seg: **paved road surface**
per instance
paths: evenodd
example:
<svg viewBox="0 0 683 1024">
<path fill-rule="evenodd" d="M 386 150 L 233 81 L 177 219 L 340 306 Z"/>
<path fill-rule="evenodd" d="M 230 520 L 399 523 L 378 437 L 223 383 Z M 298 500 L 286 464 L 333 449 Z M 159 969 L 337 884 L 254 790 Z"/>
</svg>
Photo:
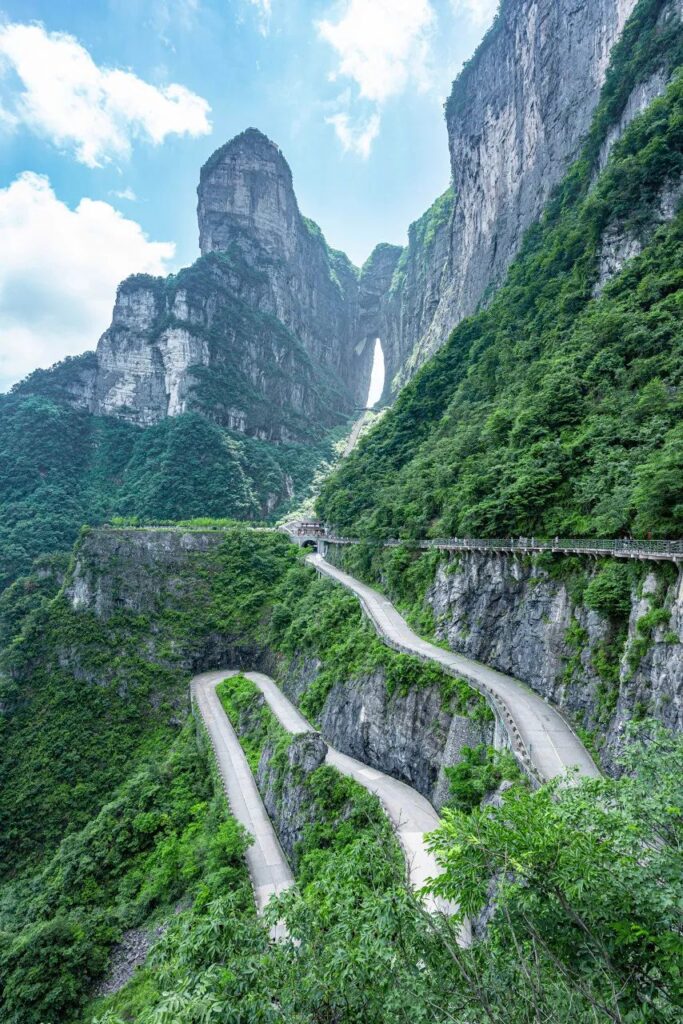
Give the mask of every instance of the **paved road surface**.
<svg viewBox="0 0 683 1024">
<path fill-rule="evenodd" d="M 215 692 L 216 684 L 232 673 L 224 671 L 214 671 L 195 676 L 191 684 L 194 700 L 201 713 L 215 751 L 231 812 L 255 839 L 246 852 L 246 859 L 253 887 L 257 910 L 260 915 L 273 894 L 278 894 L 294 884 L 293 875 L 257 788 L 256 783 L 236 734 Z M 279 926 L 273 933 L 276 938 L 283 932 Z"/>
<path fill-rule="evenodd" d="M 319 571 L 339 582 L 357 595 L 381 636 L 401 649 L 441 664 L 446 670 L 465 678 L 488 696 L 492 694 L 507 713 L 508 729 L 513 739 L 517 732 L 537 774 L 547 780 L 575 767 L 581 775 L 595 777 L 600 774 L 590 755 L 564 718 L 522 682 L 461 655 L 443 649 L 427 642 L 414 633 L 387 598 L 329 563 L 320 554 L 311 554 L 306 560 Z"/>
<path fill-rule="evenodd" d="M 192 683 L 195 699 L 213 738 L 232 812 L 257 839 L 247 854 L 258 906 L 260 912 L 272 893 L 293 884 L 292 876 L 261 799 L 236 735 L 215 693 L 216 683 L 234 674 L 237 670 L 223 670 L 196 676 Z M 411 787 L 328 746 L 327 763 L 349 776 L 378 797 L 395 829 L 404 850 L 410 884 L 415 889 L 421 889 L 429 878 L 438 874 L 440 870 L 433 855 L 426 848 L 424 835 L 439 826 L 440 820 L 432 805 Z M 285 729 L 295 735 L 315 730 L 269 676 L 256 672 L 243 672 L 261 690 L 271 710 Z M 452 904 L 429 897 L 426 902 L 427 908 L 452 913 Z M 228 751 L 228 759 L 223 767 L 219 752 L 225 747 Z M 463 930 L 463 941 L 469 940 L 469 930 Z"/>
<path fill-rule="evenodd" d="M 404 783 L 328 746 L 327 763 L 354 780 L 378 797 L 395 829 L 405 854 L 410 884 L 416 890 L 422 889 L 428 879 L 441 872 L 435 858 L 425 847 L 425 834 L 437 828 L 440 823 L 439 816 L 426 798 Z M 286 730 L 294 734 L 314 731 L 310 724 L 270 677 L 256 672 L 245 672 L 246 676 L 259 687 L 272 711 Z M 427 901 L 428 907 L 447 911 L 451 908 L 442 901 L 437 902 Z"/>
</svg>

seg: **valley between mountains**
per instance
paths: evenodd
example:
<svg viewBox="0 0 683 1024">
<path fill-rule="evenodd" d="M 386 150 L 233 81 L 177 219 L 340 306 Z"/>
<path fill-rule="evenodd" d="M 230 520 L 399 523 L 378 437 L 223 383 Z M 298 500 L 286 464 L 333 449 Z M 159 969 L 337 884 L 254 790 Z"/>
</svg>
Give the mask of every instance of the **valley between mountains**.
<svg viewBox="0 0 683 1024">
<path fill-rule="evenodd" d="M 136 274 L 119 284 L 110 325 L 91 352 L 36 371 L 0 398 L 0 1022 L 19 1024 L 679 1024 L 683 1010 L 681 895 L 683 874 L 683 219 L 683 8 L 679 0 L 503 0 L 491 28 L 455 81 L 444 109 L 452 184 L 410 228 L 406 247 L 380 243 L 358 269 L 300 209 L 291 170 L 277 144 L 253 127 L 218 147 L 199 170 L 197 261 L 167 278 Z M 380 349 L 386 369 L 381 398 L 368 410 L 369 386 Z"/>
</svg>

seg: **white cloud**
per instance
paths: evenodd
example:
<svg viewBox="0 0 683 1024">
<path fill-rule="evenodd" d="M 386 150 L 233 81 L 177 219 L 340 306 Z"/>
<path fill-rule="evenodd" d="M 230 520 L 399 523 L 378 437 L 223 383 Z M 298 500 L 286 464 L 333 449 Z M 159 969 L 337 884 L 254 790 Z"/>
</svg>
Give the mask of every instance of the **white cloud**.
<svg viewBox="0 0 683 1024">
<path fill-rule="evenodd" d="M 473 24 L 478 27 L 488 27 L 493 20 L 499 6 L 499 0 L 451 0 L 455 15 L 465 14 Z"/>
<path fill-rule="evenodd" d="M 365 160 L 369 157 L 373 142 L 379 133 L 380 125 L 380 117 L 378 113 L 374 113 L 365 121 L 353 124 L 348 113 L 341 112 L 326 118 L 326 123 L 333 125 L 337 136 L 345 152 L 353 152 Z"/>
<path fill-rule="evenodd" d="M 389 99 L 400 94 L 410 86 L 421 92 L 429 88 L 431 78 L 428 65 L 430 38 L 435 22 L 435 12 L 429 0 L 347 0 L 339 20 L 324 19 L 316 23 L 317 33 L 337 52 L 338 62 L 330 79 L 346 78 L 355 82 L 361 100 L 371 101 L 375 112 L 359 121 L 347 108 L 325 120 L 333 126 L 344 149 L 367 159 L 380 127 L 382 105 Z"/>
<path fill-rule="evenodd" d="M 0 260 L 0 386 L 4 388 L 38 366 L 47 366 L 65 356 L 93 348 L 100 334 L 109 325 L 117 283 L 132 272 L 166 273 L 175 250 L 174 243 L 149 241 L 137 222 L 123 217 L 109 203 L 83 198 L 73 211 L 56 197 L 47 177 L 26 171 L 0 192 L 0 233 L 5 251 L 12 254 L 11 260 Z"/>
<path fill-rule="evenodd" d="M 134 139 L 144 138 L 158 145 L 170 134 L 204 135 L 210 131 L 209 106 L 204 99 L 177 83 L 157 88 L 129 71 L 98 67 L 86 49 L 72 36 L 62 33 L 48 33 L 43 26 L 13 23 L 0 27 L 0 70 L 14 70 L 24 88 L 15 99 L 11 115 L 58 146 L 75 148 L 76 159 L 90 167 L 99 167 L 116 157 L 127 157 Z"/>
<path fill-rule="evenodd" d="M 429 0 L 348 0 L 344 14 L 339 21 L 323 20 L 317 23 L 317 31 L 337 52 L 340 61 L 333 77 L 349 77 L 357 83 L 362 97 L 380 103 L 402 92 L 410 83 L 423 90 L 428 84 L 426 61 L 428 53 L 428 33 L 435 20 L 435 14 Z"/>
<path fill-rule="evenodd" d="M 270 27 L 270 23 L 272 12 L 272 0 L 249 0 L 250 4 L 257 9 L 260 31 L 262 35 L 267 35 Z"/>
<path fill-rule="evenodd" d="M 138 197 L 132 188 L 126 187 L 121 190 L 112 190 L 109 194 L 116 198 L 133 202 L 137 201 Z"/>
<path fill-rule="evenodd" d="M 0 129 L 11 130 L 17 126 L 18 120 L 14 115 L 3 106 L 2 102 L 0 102 Z"/>
</svg>

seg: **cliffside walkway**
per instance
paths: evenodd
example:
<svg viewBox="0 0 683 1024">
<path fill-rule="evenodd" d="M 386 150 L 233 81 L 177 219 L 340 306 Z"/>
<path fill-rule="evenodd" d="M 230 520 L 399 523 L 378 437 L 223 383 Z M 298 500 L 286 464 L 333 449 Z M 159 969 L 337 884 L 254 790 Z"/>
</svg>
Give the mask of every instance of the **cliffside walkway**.
<svg viewBox="0 0 683 1024">
<path fill-rule="evenodd" d="M 195 676 L 190 684 L 193 700 L 202 717 L 215 753 L 231 812 L 255 840 L 245 854 L 253 889 L 257 912 L 262 914 L 271 897 L 282 892 L 294 884 L 294 877 L 264 805 L 239 740 L 216 694 L 216 685 L 229 675 L 230 671 L 214 671 Z M 283 930 L 278 926 L 274 932 L 274 937 L 279 937 Z"/>
<path fill-rule="evenodd" d="M 384 547 L 408 546 L 420 550 L 430 550 L 490 552 L 530 554 L 537 553 L 570 554 L 638 560 L 683 561 L 683 540 L 596 539 L 560 538 L 553 540 L 543 540 L 521 537 L 517 538 L 480 539 L 474 538 L 452 538 L 428 540 L 409 540 L 393 539 L 376 542 Z M 322 532 L 304 540 L 315 540 L 327 544 L 345 546 L 359 544 L 359 539 L 338 536 Z M 285 527 L 286 531 L 299 537 L 305 536 L 296 529 Z"/>
<path fill-rule="evenodd" d="M 522 682 L 466 657 L 441 648 L 422 639 L 411 629 L 389 600 L 377 591 L 327 562 L 321 554 L 311 554 L 306 559 L 316 570 L 343 585 L 360 599 L 361 605 L 382 639 L 393 648 L 439 664 L 449 674 L 463 678 L 486 697 L 509 736 L 514 752 L 525 768 L 543 782 L 575 768 L 581 776 L 597 777 L 600 773 L 582 742 L 562 715 Z"/>
</svg>

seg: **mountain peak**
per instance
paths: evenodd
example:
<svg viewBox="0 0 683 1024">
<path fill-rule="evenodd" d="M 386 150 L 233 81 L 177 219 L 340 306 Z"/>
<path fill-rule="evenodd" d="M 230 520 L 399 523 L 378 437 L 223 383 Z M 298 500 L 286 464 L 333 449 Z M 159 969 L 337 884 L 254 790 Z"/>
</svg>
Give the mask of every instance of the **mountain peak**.
<svg viewBox="0 0 683 1024">
<path fill-rule="evenodd" d="M 290 168 L 277 145 L 258 129 L 248 128 L 215 151 L 201 169 L 198 191 L 198 212 L 200 249 L 203 255 L 209 252 L 228 249 L 233 242 L 247 231 L 252 238 L 263 243 L 266 249 L 286 250 L 293 229 L 300 219 Z"/>
</svg>

